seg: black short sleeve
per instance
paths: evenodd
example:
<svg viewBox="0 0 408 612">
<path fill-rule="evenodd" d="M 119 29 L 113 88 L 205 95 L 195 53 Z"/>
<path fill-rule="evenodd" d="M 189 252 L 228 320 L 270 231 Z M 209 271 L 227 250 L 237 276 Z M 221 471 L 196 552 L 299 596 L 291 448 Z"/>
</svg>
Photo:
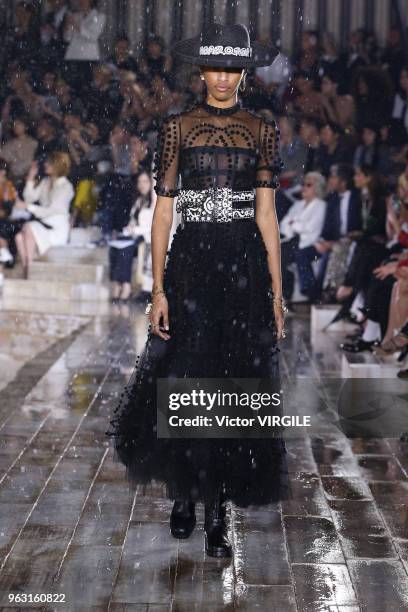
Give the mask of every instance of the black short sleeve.
<svg viewBox="0 0 408 612">
<path fill-rule="evenodd" d="M 178 193 L 179 165 L 180 135 L 180 115 L 173 115 L 164 120 L 159 131 L 157 146 L 154 163 L 154 178 L 156 179 L 155 190 L 158 196 L 172 197 L 176 197 Z"/>
<path fill-rule="evenodd" d="M 271 120 L 261 119 L 259 145 L 259 154 L 257 168 L 255 188 L 266 188 L 277 189 L 279 186 L 279 176 L 283 169 L 283 163 L 280 154 L 280 133 L 275 121 Z"/>
</svg>

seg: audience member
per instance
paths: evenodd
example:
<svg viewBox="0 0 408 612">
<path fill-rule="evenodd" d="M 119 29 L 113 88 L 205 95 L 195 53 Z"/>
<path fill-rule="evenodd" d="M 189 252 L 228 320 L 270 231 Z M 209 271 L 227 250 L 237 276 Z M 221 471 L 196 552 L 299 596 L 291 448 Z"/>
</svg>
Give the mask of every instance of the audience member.
<svg viewBox="0 0 408 612">
<path fill-rule="evenodd" d="M 325 192 L 325 179 L 320 173 L 312 172 L 305 175 L 302 191 L 302 200 L 295 202 L 280 223 L 280 231 L 284 238 L 282 244 L 282 268 L 284 284 L 287 286 L 292 284 L 292 274 L 287 266 L 296 261 L 299 275 L 300 289 L 303 294 L 307 295 L 311 302 L 317 298 L 317 282 L 311 264 L 313 260 L 317 260 L 321 255 L 313 246 L 321 235 L 326 211 Z"/>
<path fill-rule="evenodd" d="M 0 267 L 4 264 L 10 264 L 13 260 L 13 256 L 11 252 L 12 248 L 12 243 L 15 233 L 15 225 L 9 218 L 17 196 L 16 190 L 13 184 L 8 178 L 8 166 L 4 159 L 0 159 Z"/>
<path fill-rule="evenodd" d="M 34 158 L 36 150 L 38 145 L 37 141 L 28 135 L 28 120 L 23 117 L 19 117 L 14 120 L 13 127 L 14 137 L 7 141 L 0 149 L 0 154 L 9 165 L 12 180 L 19 184 L 23 180 Z"/>
<path fill-rule="evenodd" d="M 320 145 L 316 153 L 314 161 L 314 169 L 320 172 L 327 178 L 330 173 L 330 169 L 333 165 L 342 163 L 349 164 L 353 161 L 353 151 L 351 145 L 347 142 L 343 131 L 339 125 L 332 122 L 326 122 L 320 130 Z"/>
<path fill-rule="evenodd" d="M 15 238 L 18 251 L 27 277 L 28 269 L 36 254 L 43 255 L 51 246 L 61 246 L 67 244 L 69 236 L 70 225 L 69 220 L 70 205 L 74 194 L 73 186 L 67 178 L 70 168 L 70 160 L 67 153 L 55 152 L 50 156 L 45 165 L 46 177 L 36 184 L 39 169 L 37 162 L 33 162 L 29 171 L 25 187 L 23 192 L 24 202 L 19 202 L 16 206 L 24 208 L 32 214 L 34 219 L 26 222 Z"/>
<path fill-rule="evenodd" d="M 92 79 L 92 72 L 94 64 L 99 61 L 101 56 L 99 45 L 99 40 L 105 27 L 106 20 L 106 16 L 97 9 L 97 0 L 79 0 L 79 12 L 73 12 L 71 11 L 66 14 L 64 22 L 64 36 L 65 40 L 68 44 L 65 56 L 65 61 L 66 77 L 69 83 L 77 88 L 89 84 Z"/>
<path fill-rule="evenodd" d="M 303 140 L 296 134 L 296 128 L 294 119 L 286 116 L 279 117 L 278 125 L 280 132 L 281 155 L 284 166 L 284 170 L 280 179 L 282 188 L 285 189 L 291 187 L 300 183 L 305 172 L 308 151 L 307 146 Z"/>
</svg>

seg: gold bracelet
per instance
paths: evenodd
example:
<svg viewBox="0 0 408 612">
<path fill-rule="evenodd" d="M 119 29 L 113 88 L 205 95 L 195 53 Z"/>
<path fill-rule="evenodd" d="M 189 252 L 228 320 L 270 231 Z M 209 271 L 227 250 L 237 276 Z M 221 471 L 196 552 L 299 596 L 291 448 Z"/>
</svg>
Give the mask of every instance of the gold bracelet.
<svg viewBox="0 0 408 612">
<path fill-rule="evenodd" d="M 161 293 L 165 293 L 163 287 L 157 287 L 152 289 L 151 294 L 154 295 Z"/>
</svg>

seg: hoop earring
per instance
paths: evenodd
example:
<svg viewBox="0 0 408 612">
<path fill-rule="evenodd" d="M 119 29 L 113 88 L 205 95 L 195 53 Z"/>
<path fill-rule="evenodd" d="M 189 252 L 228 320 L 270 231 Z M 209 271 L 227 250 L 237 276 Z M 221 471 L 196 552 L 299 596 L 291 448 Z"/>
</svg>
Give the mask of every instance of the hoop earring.
<svg viewBox="0 0 408 612">
<path fill-rule="evenodd" d="M 246 74 L 241 81 L 240 85 L 239 86 L 239 90 L 240 92 L 244 92 L 246 87 Z"/>
</svg>

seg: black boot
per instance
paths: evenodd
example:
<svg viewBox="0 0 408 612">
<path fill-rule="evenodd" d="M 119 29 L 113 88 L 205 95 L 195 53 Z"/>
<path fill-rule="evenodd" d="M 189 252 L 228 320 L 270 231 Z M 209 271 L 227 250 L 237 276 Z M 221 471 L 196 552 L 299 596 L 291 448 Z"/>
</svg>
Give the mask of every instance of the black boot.
<svg viewBox="0 0 408 612">
<path fill-rule="evenodd" d="M 179 501 L 175 500 L 170 518 L 170 530 L 173 537 L 180 539 L 185 539 L 189 537 L 193 531 L 196 524 L 195 503 L 188 500 Z"/>
<path fill-rule="evenodd" d="M 225 508 L 223 503 L 221 497 L 217 497 L 212 504 L 205 504 L 205 518 L 204 522 L 205 538 L 205 550 L 208 555 L 214 557 L 231 557 L 232 553 L 232 549 L 228 539 L 225 521 Z"/>
</svg>

